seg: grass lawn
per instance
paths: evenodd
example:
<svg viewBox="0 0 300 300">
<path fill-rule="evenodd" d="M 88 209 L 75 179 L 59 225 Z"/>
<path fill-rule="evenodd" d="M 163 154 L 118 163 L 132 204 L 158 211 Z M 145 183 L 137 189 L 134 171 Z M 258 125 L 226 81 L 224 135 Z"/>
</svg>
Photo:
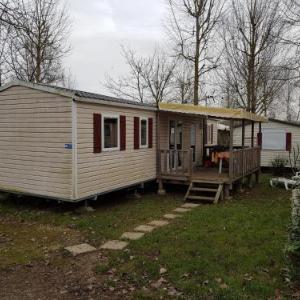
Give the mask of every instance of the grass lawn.
<svg viewBox="0 0 300 300">
<path fill-rule="evenodd" d="M 164 285 L 171 286 L 181 293 L 181 298 L 188 299 L 273 299 L 281 292 L 286 290 L 284 279 L 285 260 L 283 251 L 287 238 L 287 231 L 290 219 L 290 193 L 282 189 L 271 189 L 268 185 L 268 177 L 263 175 L 262 184 L 249 191 L 235 195 L 234 199 L 215 205 L 204 205 L 171 222 L 168 226 L 156 230 L 140 240 L 130 243 L 127 251 L 119 252 L 104 252 L 109 257 L 106 265 L 100 264 L 95 266 L 96 273 L 106 276 L 108 269 L 117 269 L 116 276 L 121 280 L 135 287 L 134 297 L 138 299 L 155 299 L 168 297 Z M 20 205 L 6 201 L 0 202 L 0 217 L 10 220 L 15 219 L 31 222 L 32 226 L 51 226 L 59 231 L 63 228 L 74 230 L 74 236 L 79 232 L 83 239 L 97 246 L 107 239 L 116 239 L 125 231 L 131 230 L 137 225 L 146 223 L 163 215 L 181 204 L 182 195 L 161 197 L 149 193 L 141 199 L 131 199 L 115 201 L 109 199 L 103 203 L 98 203 L 94 213 L 86 215 L 76 214 L 70 206 L 47 205 L 40 202 Z M 14 264 L 10 255 L 2 251 L 0 242 L 0 265 Z M 163 276 L 166 281 L 161 287 L 152 288 L 151 284 L 161 278 L 159 270 L 163 267 L 168 271 Z M 38 259 L 37 248 L 32 255 L 29 247 L 26 254 L 27 258 L 17 259 L 14 263 L 24 262 L 28 259 Z M 0 226 L 1 233 L 5 226 L 9 227 L 9 221 Z M 49 244 L 55 243 L 50 239 Z M 14 247 L 21 247 L 18 243 Z M 14 245 L 9 248 L 13 251 Z M 38 233 L 37 240 L 41 238 Z"/>
</svg>

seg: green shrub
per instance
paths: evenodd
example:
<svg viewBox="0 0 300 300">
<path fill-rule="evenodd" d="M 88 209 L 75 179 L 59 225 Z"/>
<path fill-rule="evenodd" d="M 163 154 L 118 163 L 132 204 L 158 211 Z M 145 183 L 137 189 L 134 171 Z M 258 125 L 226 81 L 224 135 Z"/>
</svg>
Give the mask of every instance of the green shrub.
<svg viewBox="0 0 300 300">
<path fill-rule="evenodd" d="M 276 156 L 271 162 L 272 169 L 273 171 L 273 175 L 278 176 L 282 176 L 284 173 L 286 165 L 287 167 L 288 160 L 283 157 L 279 156 Z"/>
</svg>

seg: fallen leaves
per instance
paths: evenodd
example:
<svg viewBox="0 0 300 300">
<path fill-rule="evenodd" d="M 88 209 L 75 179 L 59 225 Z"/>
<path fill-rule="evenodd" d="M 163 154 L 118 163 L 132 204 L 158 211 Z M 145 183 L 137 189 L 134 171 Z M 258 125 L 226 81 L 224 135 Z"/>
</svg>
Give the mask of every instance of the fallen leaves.
<svg viewBox="0 0 300 300">
<path fill-rule="evenodd" d="M 162 276 L 160 279 L 155 282 L 151 284 L 151 287 L 158 289 L 159 288 L 163 285 L 162 284 L 167 282 Z"/>
</svg>

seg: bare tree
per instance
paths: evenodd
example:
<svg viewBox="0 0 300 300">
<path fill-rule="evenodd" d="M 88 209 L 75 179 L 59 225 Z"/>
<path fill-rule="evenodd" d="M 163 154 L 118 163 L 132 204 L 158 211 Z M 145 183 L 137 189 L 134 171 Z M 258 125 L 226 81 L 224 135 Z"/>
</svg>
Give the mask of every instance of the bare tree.
<svg viewBox="0 0 300 300">
<path fill-rule="evenodd" d="M 0 10 L 0 86 L 2 86 L 5 81 L 8 77 L 9 71 L 7 63 L 8 57 L 8 48 L 9 40 L 11 32 L 11 25 L 6 22 L 5 23 L 2 19 L 4 14 L 4 12 Z M 5 1 L 4 4 L 8 4 L 8 1 Z"/>
<path fill-rule="evenodd" d="M 136 52 L 132 50 L 123 48 L 122 51 L 125 61 L 129 68 L 129 73 L 127 76 L 121 77 L 116 80 L 109 76 L 106 77 L 105 87 L 116 96 L 128 98 L 140 102 L 145 102 L 150 99 L 158 103 L 166 100 L 170 92 L 171 82 L 172 84 L 173 74 L 176 64 L 175 60 L 169 58 L 162 51 L 157 50 L 149 57 L 144 57 L 138 56 Z"/>
<path fill-rule="evenodd" d="M 78 85 L 76 77 L 72 73 L 70 69 L 68 70 L 63 70 L 62 72 L 62 76 L 60 80 L 60 81 L 57 82 L 58 85 L 68 89 L 76 89 L 77 85 Z"/>
<path fill-rule="evenodd" d="M 231 92 L 236 101 L 234 105 L 241 107 L 249 111 L 266 114 L 269 107 L 288 79 L 289 70 L 294 67 L 293 52 L 284 40 L 291 27 L 291 23 L 285 20 L 286 9 L 281 0 L 233 0 L 227 15 L 224 19 L 223 26 L 223 39 L 225 50 L 222 78 Z"/>
<path fill-rule="evenodd" d="M 193 96 L 193 72 L 191 68 L 191 65 L 183 61 L 177 65 L 174 71 L 173 81 L 172 85 L 173 89 L 172 94 L 172 99 L 177 102 L 181 102 L 182 104 L 192 102 Z"/>
<path fill-rule="evenodd" d="M 170 14 L 169 20 L 167 26 L 167 32 L 174 47 L 175 56 L 183 60 L 192 65 L 193 69 L 193 100 L 195 105 L 199 104 L 200 90 L 199 88 L 201 75 L 216 68 L 218 59 L 215 57 L 215 53 L 210 49 L 210 43 L 213 39 L 217 23 L 219 22 L 223 7 L 223 0 L 167 0 L 169 8 Z"/>
<path fill-rule="evenodd" d="M 9 58 L 8 63 L 12 72 L 12 76 L 18 79 L 38 83 L 55 83 L 62 80 L 63 74 L 62 60 L 69 51 L 70 47 L 66 41 L 70 28 L 70 24 L 66 8 L 57 0 L 10 0 L 8 5 L 2 8 L 4 15 L 3 20 L 13 28 L 9 46 Z"/>
<path fill-rule="evenodd" d="M 20 9 L 19 5 L 22 1 L 12 0 L 0 0 L 0 20 L 2 23 L 12 27 L 20 29 L 21 28 L 25 28 L 21 22 L 22 12 Z"/>
<path fill-rule="evenodd" d="M 300 1 L 298 0 L 288 0 L 285 2 L 286 10 L 286 16 L 287 21 L 298 27 L 299 27 L 300 23 Z M 295 36 L 295 31 L 293 31 L 289 37 L 288 42 L 294 41 L 295 42 L 299 45 L 299 34 L 296 34 Z"/>
</svg>

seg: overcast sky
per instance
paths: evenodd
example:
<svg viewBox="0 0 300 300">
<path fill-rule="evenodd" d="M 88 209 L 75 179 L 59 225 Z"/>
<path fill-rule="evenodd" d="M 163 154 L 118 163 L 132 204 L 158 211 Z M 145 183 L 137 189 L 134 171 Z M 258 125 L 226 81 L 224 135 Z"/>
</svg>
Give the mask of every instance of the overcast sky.
<svg viewBox="0 0 300 300">
<path fill-rule="evenodd" d="M 120 45 L 126 45 L 142 53 L 149 53 L 159 43 L 163 41 L 164 35 L 162 22 L 165 11 L 165 0 L 64 0 L 68 5 L 73 26 L 70 41 L 72 45 L 72 50 L 66 60 L 66 68 L 69 68 L 76 79 L 77 84 L 76 88 L 89 91 L 108 93 L 101 84 L 104 80 L 106 72 L 115 77 L 127 71 L 120 52 Z"/>
</svg>

